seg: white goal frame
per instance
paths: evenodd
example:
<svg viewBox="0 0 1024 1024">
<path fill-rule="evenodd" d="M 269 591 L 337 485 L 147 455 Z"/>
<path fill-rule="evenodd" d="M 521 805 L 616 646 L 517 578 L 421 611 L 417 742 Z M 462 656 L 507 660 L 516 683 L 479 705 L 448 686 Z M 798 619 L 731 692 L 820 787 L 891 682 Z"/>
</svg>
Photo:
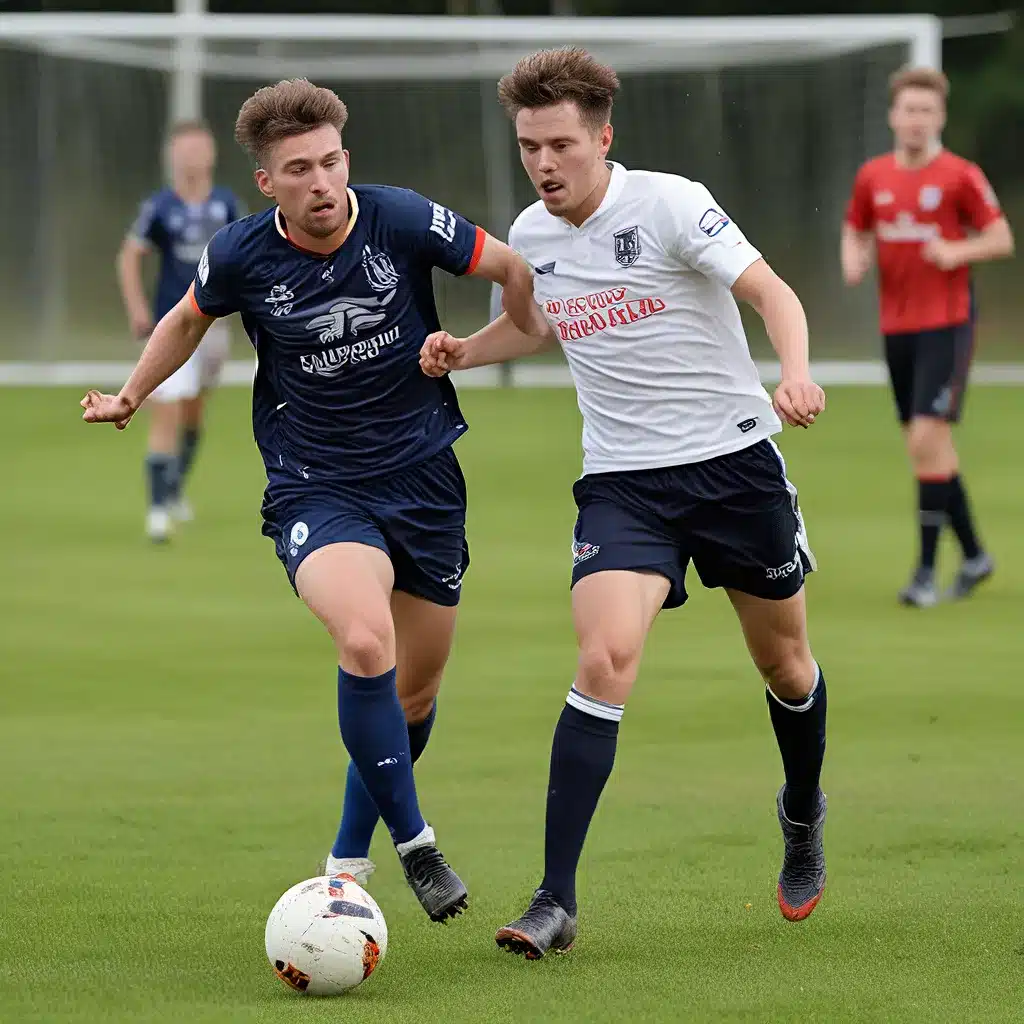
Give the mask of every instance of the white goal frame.
<svg viewBox="0 0 1024 1024">
<path fill-rule="evenodd" d="M 170 77 L 167 121 L 201 117 L 204 78 L 274 79 L 299 76 L 337 81 L 382 81 L 477 80 L 480 84 L 486 187 L 491 224 L 508 225 L 513 220 L 512 135 L 494 98 L 494 83 L 522 56 L 538 48 L 569 44 L 584 46 L 623 73 L 640 74 L 676 69 L 713 71 L 730 66 L 822 59 L 890 45 L 904 45 L 911 65 L 941 67 L 943 22 L 933 15 L 861 15 L 716 18 L 502 17 L 303 15 L 218 15 L 207 12 L 207 0 L 175 0 L 176 14 L 64 13 L 0 14 L 0 40 L 49 55 L 166 72 Z M 0 385 L 78 380 L 77 369 L 95 373 L 96 364 L 11 364 L 0 367 Z M 351 50 L 342 56 L 288 54 L 276 42 L 335 42 Z M 524 367 L 510 368 L 501 379 L 508 383 L 542 383 L 532 377 L 564 373 L 564 367 Z M 868 383 L 879 379 L 879 368 L 871 364 L 843 364 L 837 371 L 840 379 Z M 389 43 L 388 53 L 359 52 L 358 44 Z M 251 43 L 253 53 L 225 52 L 223 43 Z M 249 379 L 251 368 L 238 364 L 231 374 L 238 382 Z M 461 45 L 457 60 L 449 46 Z"/>
</svg>

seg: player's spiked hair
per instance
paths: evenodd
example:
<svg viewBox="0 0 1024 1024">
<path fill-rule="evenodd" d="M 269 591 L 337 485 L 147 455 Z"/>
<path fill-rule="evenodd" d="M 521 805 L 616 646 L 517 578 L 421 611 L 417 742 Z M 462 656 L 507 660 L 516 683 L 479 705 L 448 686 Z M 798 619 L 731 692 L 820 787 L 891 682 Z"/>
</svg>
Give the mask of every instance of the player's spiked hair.
<svg viewBox="0 0 1024 1024">
<path fill-rule="evenodd" d="M 241 106 L 235 125 L 235 140 L 262 165 L 270 151 L 282 139 L 303 134 L 328 125 L 342 131 L 348 119 L 347 106 L 331 89 L 316 86 L 305 79 L 292 79 L 259 89 Z"/>
<path fill-rule="evenodd" d="M 890 105 L 894 104 L 902 91 L 908 88 L 921 88 L 935 91 L 944 102 L 949 96 L 949 82 L 947 77 L 942 71 L 927 67 L 905 67 L 893 73 L 889 80 L 889 97 Z"/>
<path fill-rule="evenodd" d="M 619 79 L 612 68 L 599 62 L 584 49 L 575 47 L 539 51 L 519 61 L 511 72 L 501 79 L 498 86 L 499 101 L 513 119 L 520 110 L 551 106 L 567 101 L 575 102 L 585 125 L 597 131 L 609 121 L 614 97 L 620 87 Z"/>
</svg>

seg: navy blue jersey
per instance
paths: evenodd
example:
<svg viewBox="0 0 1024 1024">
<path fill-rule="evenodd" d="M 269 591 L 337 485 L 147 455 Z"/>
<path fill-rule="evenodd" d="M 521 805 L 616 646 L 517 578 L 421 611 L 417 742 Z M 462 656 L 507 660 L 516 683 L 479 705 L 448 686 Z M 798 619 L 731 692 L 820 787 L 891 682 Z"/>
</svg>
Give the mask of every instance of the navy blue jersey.
<svg viewBox="0 0 1024 1024">
<path fill-rule="evenodd" d="M 479 258 L 485 234 L 465 219 L 411 191 L 378 185 L 349 188 L 350 231 L 341 246 L 328 256 L 310 252 L 293 244 L 277 207 L 222 228 L 211 241 L 196 273 L 194 296 L 198 309 L 215 318 L 238 311 L 258 358 L 253 397 L 253 430 L 269 474 L 284 472 L 308 479 L 356 480 L 386 474 L 425 460 L 448 446 L 466 429 L 451 380 L 426 377 L 419 368 L 419 352 L 427 335 L 440 329 L 433 293 L 432 268 L 437 267 L 457 276 L 471 271 Z"/>
<path fill-rule="evenodd" d="M 187 203 L 170 188 L 164 188 L 145 200 L 129 233 L 132 237 L 153 247 L 160 254 L 160 267 L 154 302 L 154 317 L 158 320 L 181 300 L 193 280 L 199 260 L 206 245 L 218 230 L 242 216 L 241 205 L 232 192 L 225 188 L 215 186 L 207 199 L 199 203 Z"/>
</svg>

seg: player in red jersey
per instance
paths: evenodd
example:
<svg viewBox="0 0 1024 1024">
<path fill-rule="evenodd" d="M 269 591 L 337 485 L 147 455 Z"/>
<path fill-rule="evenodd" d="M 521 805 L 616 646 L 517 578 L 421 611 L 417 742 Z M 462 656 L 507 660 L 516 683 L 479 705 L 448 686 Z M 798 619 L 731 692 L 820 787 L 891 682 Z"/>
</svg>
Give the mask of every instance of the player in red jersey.
<svg viewBox="0 0 1024 1024">
<path fill-rule="evenodd" d="M 948 598 L 964 598 L 993 571 L 994 563 L 977 538 L 950 427 L 959 420 L 973 349 L 975 313 L 971 286 L 971 264 L 1012 255 L 1014 238 L 994 192 L 980 168 L 943 148 L 939 137 L 945 123 L 948 80 L 939 70 L 913 67 L 896 73 L 891 79 L 889 122 L 895 140 L 894 151 L 864 163 L 856 178 L 842 231 L 841 264 L 847 285 L 859 284 L 877 259 L 882 330 L 891 381 L 911 463 L 918 482 L 921 558 L 909 585 L 899 595 L 904 604 L 925 608 L 936 604 L 935 561 L 940 529 L 948 521 L 956 534 L 965 556 Z"/>
</svg>

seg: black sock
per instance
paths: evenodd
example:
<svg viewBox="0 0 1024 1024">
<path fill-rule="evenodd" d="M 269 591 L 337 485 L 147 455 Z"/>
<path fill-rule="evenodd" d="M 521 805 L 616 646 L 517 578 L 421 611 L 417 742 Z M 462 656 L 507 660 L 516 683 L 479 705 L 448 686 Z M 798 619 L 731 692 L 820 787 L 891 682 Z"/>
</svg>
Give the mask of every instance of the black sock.
<svg viewBox="0 0 1024 1024">
<path fill-rule="evenodd" d="M 793 700 L 778 697 L 766 687 L 766 697 L 773 726 L 782 758 L 786 782 L 784 797 L 784 810 L 790 821 L 809 825 L 817 804 L 820 775 L 826 746 L 826 724 L 827 696 L 824 676 L 818 667 L 817 683 L 809 697 Z"/>
<path fill-rule="evenodd" d="M 174 454 L 159 452 L 149 452 L 146 457 L 145 464 L 148 484 L 150 507 L 164 506 L 173 498 L 175 487 L 175 479 L 177 472 L 177 458 Z"/>
<path fill-rule="evenodd" d="M 966 559 L 977 558 L 983 552 L 975 530 L 968 499 L 961 476 L 957 474 L 950 480 L 947 510 L 950 524 L 956 535 Z"/>
<path fill-rule="evenodd" d="M 436 717 L 437 704 L 435 699 L 427 716 L 417 723 L 408 722 L 407 726 L 410 748 L 410 755 L 414 764 L 418 761 L 428 742 Z"/>
<path fill-rule="evenodd" d="M 939 536 L 946 519 L 951 483 L 949 479 L 918 479 L 920 539 L 920 568 L 933 571 L 935 565 Z"/>
<path fill-rule="evenodd" d="M 550 891 L 566 911 L 573 915 L 576 911 L 575 875 L 587 832 L 603 789 L 613 767 L 618 733 L 623 707 L 606 703 L 579 693 L 574 687 L 570 693 L 555 730 L 552 748 L 546 811 L 545 842 L 545 873 L 541 888 Z"/>
<path fill-rule="evenodd" d="M 177 491 L 181 488 L 193 464 L 201 436 L 201 428 L 189 426 L 184 428 L 181 432 L 179 442 L 177 483 Z"/>
</svg>

